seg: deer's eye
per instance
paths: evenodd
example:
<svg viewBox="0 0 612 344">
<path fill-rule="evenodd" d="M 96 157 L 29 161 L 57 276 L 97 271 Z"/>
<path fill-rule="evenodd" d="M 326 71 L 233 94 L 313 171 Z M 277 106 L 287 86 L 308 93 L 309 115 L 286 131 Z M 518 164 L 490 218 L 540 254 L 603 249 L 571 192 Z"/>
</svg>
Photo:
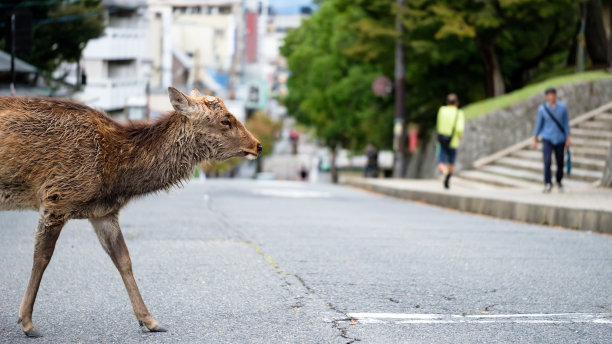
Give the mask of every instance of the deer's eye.
<svg viewBox="0 0 612 344">
<path fill-rule="evenodd" d="M 229 120 L 225 119 L 226 120 L 222 120 L 221 122 L 223 125 L 230 126 L 231 124 Z"/>
</svg>

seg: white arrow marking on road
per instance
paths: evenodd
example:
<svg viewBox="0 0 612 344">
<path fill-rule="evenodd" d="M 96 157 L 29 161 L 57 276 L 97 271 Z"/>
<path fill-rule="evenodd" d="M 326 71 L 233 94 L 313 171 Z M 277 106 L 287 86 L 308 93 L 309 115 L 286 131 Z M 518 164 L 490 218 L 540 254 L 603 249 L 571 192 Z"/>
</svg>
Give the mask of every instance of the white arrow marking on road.
<svg viewBox="0 0 612 344">
<path fill-rule="evenodd" d="M 493 323 L 520 323 L 543 324 L 574 323 L 583 323 L 612 324 L 612 313 L 563 313 L 541 314 L 494 314 L 472 315 L 420 314 L 392 313 L 347 313 L 349 317 L 363 324 L 387 323 L 404 324 L 437 324 L 460 323 L 476 323 L 480 324 Z"/>
</svg>

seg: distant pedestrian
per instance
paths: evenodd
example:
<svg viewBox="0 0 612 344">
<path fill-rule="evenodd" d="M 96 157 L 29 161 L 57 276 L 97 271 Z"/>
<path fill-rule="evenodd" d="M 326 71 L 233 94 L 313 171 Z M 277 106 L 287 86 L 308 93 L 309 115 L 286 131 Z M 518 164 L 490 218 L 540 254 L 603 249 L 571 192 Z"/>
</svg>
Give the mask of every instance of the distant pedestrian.
<svg viewBox="0 0 612 344">
<path fill-rule="evenodd" d="M 364 173 L 365 178 L 371 177 L 372 178 L 377 178 L 378 174 L 378 152 L 376 148 L 371 141 L 366 147 L 365 153 L 367 159 L 365 168 Z"/>
<path fill-rule="evenodd" d="M 298 153 L 298 149 L 299 133 L 295 130 L 291 129 L 289 133 L 289 137 L 291 142 L 292 152 L 293 155 L 297 155 Z"/>
<path fill-rule="evenodd" d="M 308 168 L 307 170 L 306 166 L 302 165 L 299 172 L 301 181 L 307 181 L 308 179 Z"/>
<path fill-rule="evenodd" d="M 553 88 L 548 88 L 545 92 L 547 102 L 539 106 L 534 132 L 533 149 L 537 148 L 537 142 L 538 136 L 541 136 L 544 167 L 544 193 L 550 193 L 552 189 L 551 156 L 554 151 L 556 163 L 556 180 L 560 192 L 564 192 L 562 182 L 563 177 L 564 159 L 565 147 L 569 150 L 570 144 L 570 136 L 569 117 L 566 105 L 562 102 L 556 100 L 556 90 Z"/>
<path fill-rule="evenodd" d="M 447 190 L 450 186 L 450 180 L 454 171 L 454 164 L 456 159 L 457 149 L 465 127 L 465 116 L 463 111 L 459 109 L 459 101 L 456 95 L 452 93 L 447 96 L 446 106 L 440 107 L 437 116 L 437 136 L 439 145 L 438 158 L 438 168 L 444 177 L 444 186 Z"/>
</svg>

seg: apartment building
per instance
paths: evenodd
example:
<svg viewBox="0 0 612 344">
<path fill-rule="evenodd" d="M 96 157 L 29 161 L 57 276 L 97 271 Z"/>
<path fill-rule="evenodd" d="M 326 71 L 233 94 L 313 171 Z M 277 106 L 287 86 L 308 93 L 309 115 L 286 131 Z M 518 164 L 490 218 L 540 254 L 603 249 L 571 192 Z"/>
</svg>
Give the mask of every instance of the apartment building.
<svg viewBox="0 0 612 344">
<path fill-rule="evenodd" d="M 237 52 L 240 48 L 240 40 L 236 38 L 241 34 L 242 0 L 149 0 L 149 51 L 151 62 L 151 83 L 153 87 L 166 87 L 170 85 L 190 87 L 207 88 L 217 94 L 226 92 L 230 80 L 230 75 L 238 72 Z"/>
<path fill-rule="evenodd" d="M 101 3 L 105 9 L 106 27 L 103 36 L 89 41 L 83 52 L 83 56 L 81 61 L 82 71 L 86 77 L 86 83 L 80 98 L 90 106 L 101 108 L 113 115 L 119 116 L 124 113 L 128 113 L 126 107 L 132 108 L 133 112 L 129 112 L 129 119 L 141 119 L 144 115 L 144 108 L 146 104 L 146 94 L 147 80 L 150 74 L 147 59 L 148 29 L 146 12 L 147 0 L 105 0 Z"/>
</svg>

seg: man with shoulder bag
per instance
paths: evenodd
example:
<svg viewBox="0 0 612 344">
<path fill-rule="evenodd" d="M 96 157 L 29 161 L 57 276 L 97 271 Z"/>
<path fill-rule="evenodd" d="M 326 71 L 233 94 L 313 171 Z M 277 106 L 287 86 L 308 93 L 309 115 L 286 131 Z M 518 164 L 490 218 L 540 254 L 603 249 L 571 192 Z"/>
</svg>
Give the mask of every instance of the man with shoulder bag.
<svg viewBox="0 0 612 344">
<path fill-rule="evenodd" d="M 537 138 L 541 135 L 544 167 L 544 193 L 550 193 L 552 189 L 552 179 L 551 166 L 552 160 L 551 156 L 554 151 L 556 163 L 556 180 L 559 192 L 563 192 L 563 186 L 562 181 L 564 173 L 563 169 L 565 164 L 564 159 L 565 148 L 567 148 L 567 163 L 568 175 L 571 170 L 570 137 L 569 117 L 566 105 L 562 102 L 556 100 L 556 90 L 553 88 L 548 88 L 545 92 L 547 102 L 539 106 L 534 132 L 533 149 L 537 148 Z"/>
<path fill-rule="evenodd" d="M 437 161 L 439 170 L 444 176 L 444 186 L 447 190 L 450 186 L 450 179 L 454 171 L 454 165 L 456 158 L 457 149 L 465 127 L 465 116 L 462 110 L 458 109 L 459 103 L 457 96 L 451 92 L 447 97 L 445 106 L 440 107 L 437 116 L 437 137 L 439 145 L 438 157 Z"/>
</svg>

